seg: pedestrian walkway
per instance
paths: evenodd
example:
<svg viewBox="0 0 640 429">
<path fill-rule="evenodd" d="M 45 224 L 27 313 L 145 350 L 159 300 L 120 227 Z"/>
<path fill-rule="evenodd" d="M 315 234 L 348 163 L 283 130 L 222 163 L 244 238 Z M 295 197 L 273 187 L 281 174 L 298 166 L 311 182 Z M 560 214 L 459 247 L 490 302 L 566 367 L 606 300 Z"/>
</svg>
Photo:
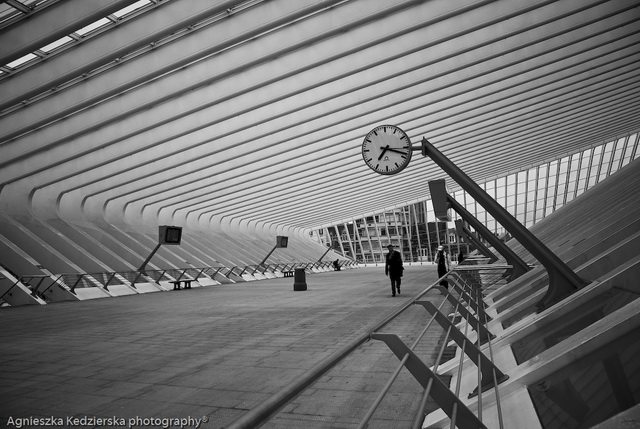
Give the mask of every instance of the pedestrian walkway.
<svg viewBox="0 0 640 429">
<path fill-rule="evenodd" d="M 0 394 L 2 426 L 7 428 L 7 422 L 39 417 L 80 418 L 93 416 L 113 419 L 113 428 L 123 422 L 151 426 L 164 421 L 151 419 L 191 418 L 192 425 L 204 418 L 202 427 L 224 427 L 260 403 L 435 282 L 437 275 L 434 265 L 406 266 L 401 296 L 393 297 L 382 266 L 307 275 L 308 291 L 294 291 L 292 278 L 280 278 L 261 281 L 48 305 L 1 309 Z M 383 343 L 371 340 L 288 405 L 268 423 L 266 427 L 303 427 L 307 428 L 354 427 L 397 364 L 397 360 Z M 419 399 L 420 385 L 406 373 L 374 417 L 370 427 L 407 427 L 402 418 L 413 419 L 409 410 Z M 427 323 L 427 313 L 419 306 L 414 306 L 387 328 L 409 337 Z M 440 333 L 427 340 L 437 344 Z"/>
</svg>

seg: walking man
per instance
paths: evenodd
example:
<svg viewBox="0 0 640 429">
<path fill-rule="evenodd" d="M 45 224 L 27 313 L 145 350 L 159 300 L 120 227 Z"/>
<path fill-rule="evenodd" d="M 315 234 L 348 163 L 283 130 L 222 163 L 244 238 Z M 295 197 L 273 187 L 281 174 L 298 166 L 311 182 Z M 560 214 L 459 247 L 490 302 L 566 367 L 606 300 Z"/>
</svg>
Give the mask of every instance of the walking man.
<svg viewBox="0 0 640 429">
<path fill-rule="evenodd" d="M 400 294 L 401 279 L 403 272 L 403 264 L 401 255 L 398 251 L 394 250 L 394 246 L 390 243 L 387 247 L 389 252 L 386 256 L 385 270 L 385 274 L 390 278 L 391 284 L 392 296 L 396 297 L 396 289 L 398 294 Z"/>
</svg>

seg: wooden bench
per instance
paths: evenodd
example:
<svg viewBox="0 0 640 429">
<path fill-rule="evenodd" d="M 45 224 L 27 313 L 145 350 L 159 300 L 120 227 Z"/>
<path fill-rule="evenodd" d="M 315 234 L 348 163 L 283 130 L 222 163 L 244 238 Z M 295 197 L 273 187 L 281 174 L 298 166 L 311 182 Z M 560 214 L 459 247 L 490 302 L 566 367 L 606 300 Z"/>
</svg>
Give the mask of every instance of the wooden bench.
<svg viewBox="0 0 640 429">
<path fill-rule="evenodd" d="M 185 279 L 183 280 L 179 280 L 171 281 L 171 282 L 174 286 L 174 290 L 182 289 L 181 288 L 181 283 L 184 283 L 184 289 L 191 289 L 191 284 L 192 280 L 190 279 Z"/>
</svg>

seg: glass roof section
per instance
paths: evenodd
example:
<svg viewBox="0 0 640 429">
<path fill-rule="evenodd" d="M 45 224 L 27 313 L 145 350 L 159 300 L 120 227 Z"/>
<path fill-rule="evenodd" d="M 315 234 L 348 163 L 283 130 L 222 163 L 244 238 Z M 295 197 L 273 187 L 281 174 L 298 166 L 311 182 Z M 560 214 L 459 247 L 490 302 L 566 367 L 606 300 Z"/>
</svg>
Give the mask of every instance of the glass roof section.
<svg viewBox="0 0 640 429">
<path fill-rule="evenodd" d="M 19 67 L 24 64 L 25 64 L 34 59 L 38 59 L 38 56 L 32 53 L 30 53 L 12 62 L 7 64 L 6 66 L 10 68 L 15 68 Z"/>
<path fill-rule="evenodd" d="M 122 18 L 135 11 L 151 3 L 149 0 L 141 0 L 137 2 L 115 12 L 112 14 L 118 18 Z"/>
<path fill-rule="evenodd" d="M 81 36 L 85 36 L 93 31 L 110 24 L 114 22 L 105 17 L 98 20 L 76 31 L 75 33 Z"/>
<path fill-rule="evenodd" d="M 147 6 L 154 6 L 157 4 L 149 0 L 141 0 L 115 12 L 112 15 L 101 18 L 88 25 L 81 28 L 72 33 L 42 47 L 37 50 L 51 55 L 56 49 L 66 45 L 70 47 L 72 42 L 76 43 L 82 38 L 89 37 L 114 25 L 120 20 L 129 18 Z M 12 73 L 18 72 L 25 67 L 34 63 L 36 59 L 44 57 L 30 53 L 8 64 L 0 65 L 5 68 L 0 76 L 3 77 L 9 75 L 8 70 Z M 0 3 L 0 24 L 16 16 L 25 14 L 15 6 L 7 3 Z M 27 2 L 21 2 L 25 7 L 36 11 L 37 6 L 46 3 L 41 0 Z"/>
<path fill-rule="evenodd" d="M 70 43 L 74 41 L 75 40 L 68 36 L 65 36 L 45 46 L 40 49 L 41 50 L 47 53 L 48 53 L 68 43 Z"/>
</svg>

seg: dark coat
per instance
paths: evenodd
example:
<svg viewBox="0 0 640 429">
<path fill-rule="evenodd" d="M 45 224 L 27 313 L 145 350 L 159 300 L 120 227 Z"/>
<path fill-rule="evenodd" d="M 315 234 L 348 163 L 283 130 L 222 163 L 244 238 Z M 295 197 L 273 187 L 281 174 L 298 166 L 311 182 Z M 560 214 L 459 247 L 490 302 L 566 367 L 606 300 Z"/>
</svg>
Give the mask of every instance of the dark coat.
<svg viewBox="0 0 640 429">
<path fill-rule="evenodd" d="M 403 264 L 401 254 L 397 251 L 394 250 L 386 255 L 385 274 L 388 274 L 391 278 L 395 278 L 402 277 L 403 269 Z"/>
<path fill-rule="evenodd" d="M 436 252 L 436 257 L 435 261 L 437 265 L 439 278 L 446 274 L 449 270 L 449 266 L 448 255 L 445 251 L 441 250 L 440 250 Z"/>
</svg>

